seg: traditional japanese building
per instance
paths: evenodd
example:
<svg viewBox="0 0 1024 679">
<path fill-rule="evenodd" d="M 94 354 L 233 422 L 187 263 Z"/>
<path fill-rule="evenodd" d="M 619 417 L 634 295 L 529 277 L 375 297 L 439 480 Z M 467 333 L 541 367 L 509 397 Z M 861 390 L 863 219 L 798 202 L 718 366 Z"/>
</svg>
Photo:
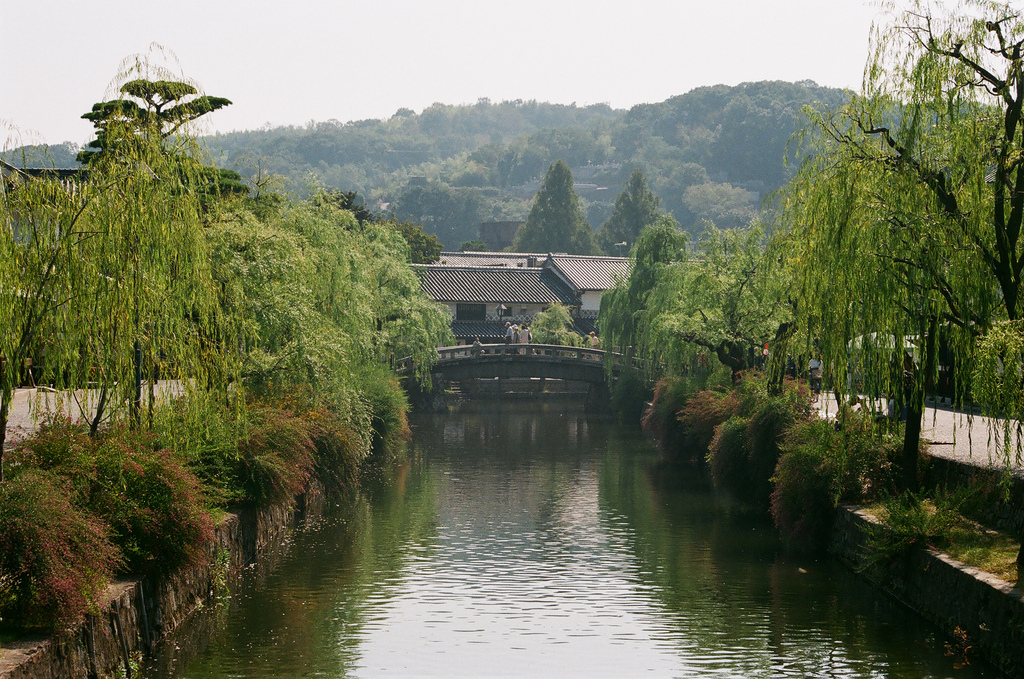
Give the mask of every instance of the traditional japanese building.
<svg viewBox="0 0 1024 679">
<path fill-rule="evenodd" d="M 444 252 L 436 264 L 414 266 L 419 275 L 422 289 L 434 299 L 448 307 L 452 317 L 452 332 L 461 343 L 470 343 L 478 336 L 484 343 L 500 341 L 504 335 L 506 322 L 531 323 L 535 315 L 557 302 L 569 308 L 578 332 L 585 334 L 594 330 L 602 293 L 613 286 L 616 279 L 628 274 L 628 258 L 553 254 L 490 252 Z"/>
</svg>

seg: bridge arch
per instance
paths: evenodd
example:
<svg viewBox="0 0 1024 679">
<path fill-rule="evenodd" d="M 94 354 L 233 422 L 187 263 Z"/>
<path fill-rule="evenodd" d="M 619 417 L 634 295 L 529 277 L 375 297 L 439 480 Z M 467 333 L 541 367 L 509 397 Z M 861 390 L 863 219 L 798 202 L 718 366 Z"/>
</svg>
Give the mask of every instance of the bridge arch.
<svg viewBox="0 0 1024 679">
<path fill-rule="evenodd" d="M 622 367 L 622 356 L 617 353 L 594 349 L 544 344 L 488 344 L 476 349 L 470 346 L 449 347 L 438 349 L 438 360 L 432 367 L 432 374 L 445 381 L 472 379 L 505 378 L 544 378 L 603 385 L 607 383 L 606 360 L 609 364 L 613 381 Z M 398 375 L 407 375 L 413 373 L 416 366 L 407 358 L 397 366 Z"/>
</svg>

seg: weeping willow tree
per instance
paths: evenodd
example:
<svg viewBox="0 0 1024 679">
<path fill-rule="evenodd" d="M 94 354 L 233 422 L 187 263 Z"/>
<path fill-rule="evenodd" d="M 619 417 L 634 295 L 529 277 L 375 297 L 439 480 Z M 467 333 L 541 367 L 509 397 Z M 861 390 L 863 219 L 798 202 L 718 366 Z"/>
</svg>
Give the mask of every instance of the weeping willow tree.
<svg viewBox="0 0 1024 679">
<path fill-rule="evenodd" d="M 908 412 L 903 462 L 905 484 L 914 487 L 924 396 L 936 379 L 938 347 L 950 347 L 958 373 L 959 397 L 965 396 L 976 340 L 1001 321 L 1021 318 L 1021 280 L 1024 252 L 1020 238 L 1024 206 L 1024 181 L 1021 122 L 1024 88 L 1021 53 L 1024 37 L 1019 12 L 1008 4 L 971 0 L 950 12 L 940 5 L 918 2 L 875 31 L 862 94 L 840 110 L 812 113 L 814 128 L 809 140 L 810 156 L 785 194 L 782 211 L 793 228 L 794 257 L 800 270 L 802 321 L 826 354 L 825 365 L 836 387 L 895 398 Z"/>
<path fill-rule="evenodd" d="M 88 239 L 81 284 L 90 303 L 84 308 L 70 309 L 62 321 L 70 336 L 80 337 L 78 352 L 90 360 L 76 364 L 75 384 L 94 383 L 99 389 L 91 424 L 94 432 L 110 403 L 115 413 L 126 403 L 136 424 L 140 422 L 143 382 L 149 386 L 151 404 L 156 377 L 178 381 L 184 389 L 225 390 L 233 363 L 232 339 L 226 335 L 212 279 L 201 202 L 209 188 L 209 171 L 191 134 L 194 120 L 231 102 L 204 95 L 193 85 L 139 57 L 119 77 L 118 98 L 98 104 L 83 117 L 95 123 L 97 136 L 85 158 L 90 167 L 90 187 L 110 187 L 95 194 L 88 210 L 88 221 L 101 237 Z"/>
<path fill-rule="evenodd" d="M 791 320 L 792 312 L 788 295 L 789 278 L 786 270 L 775 266 L 776 259 L 768 255 L 768 244 L 763 230 L 758 224 L 742 229 L 721 230 L 708 223 L 705 232 L 686 257 L 665 266 L 646 298 L 646 310 L 639 316 L 638 335 L 641 356 L 651 365 L 664 364 L 674 373 L 702 361 L 709 353 L 730 370 L 735 380 L 739 373 L 753 365 L 764 344 L 773 340 Z"/>
<path fill-rule="evenodd" d="M 74 274 L 80 262 L 78 246 L 88 229 L 82 226 L 82 215 L 90 203 L 79 180 L 59 181 L 51 177 L 35 177 L 12 168 L 4 168 L 5 172 L 0 182 L 0 304 L 0 480 L 3 479 L 3 447 L 14 389 L 29 380 L 33 359 L 38 363 L 46 347 L 54 353 L 59 336 L 59 324 L 54 322 L 54 315 L 62 308 L 77 301 L 77 292 L 74 288 Z"/>
<path fill-rule="evenodd" d="M 387 225 L 373 222 L 359 223 L 352 213 L 314 195 L 307 201 L 284 204 L 279 211 L 261 219 L 241 205 L 222 211 L 207 231 L 224 318 L 239 319 L 242 384 L 254 392 L 305 385 L 334 406 L 362 441 L 363 453 L 369 452 L 371 408 L 365 394 L 389 379 L 391 358 L 413 356 L 422 379 L 427 379 L 439 345 L 451 342 L 447 312 L 424 294 L 409 264 L 409 247 L 401 234 Z"/>
<path fill-rule="evenodd" d="M 615 286 L 602 295 L 598 322 L 605 345 L 611 347 L 620 347 L 628 354 L 635 354 L 637 346 L 641 343 L 640 328 L 644 327 L 648 313 L 647 299 L 666 267 L 686 258 L 687 234 L 679 230 L 672 218 L 662 217 L 653 225 L 642 228 L 630 253 L 629 276 L 615 282 Z M 649 360 L 642 363 L 647 378 L 655 378 L 658 362 Z"/>
<path fill-rule="evenodd" d="M 168 80 L 156 81 L 149 97 L 141 97 L 154 73 L 166 74 L 140 58 L 130 61 L 120 77 L 120 97 L 141 100 L 110 107 L 115 113 L 104 119 L 102 149 L 91 158 L 87 177 L 70 179 L 13 172 L 3 181 L 0 280 L 2 314 L 0 334 L 0 424 L 6 426 L 13 389 L 25 380 L 30 359 L 42 360 L 42 370 L 33 374 L 78 399 L 95 432 L 102 419 L 130 414 L 138 425 L 144 383 L 152 390 L 156 377 L 174 380 L 184 389 L 226 388 L 223 376 L 232 370 L 231 338 L 225 333 L 209 268 L 198 187 L 209 187 L 208 173 L 188 133 L 188 123 L 198 117 L 179 111 L 171 121 L 147 114 L 164 103 Z M 172 90 L 179 106 L 202 99 L 191 86 Z"/>
</svg>

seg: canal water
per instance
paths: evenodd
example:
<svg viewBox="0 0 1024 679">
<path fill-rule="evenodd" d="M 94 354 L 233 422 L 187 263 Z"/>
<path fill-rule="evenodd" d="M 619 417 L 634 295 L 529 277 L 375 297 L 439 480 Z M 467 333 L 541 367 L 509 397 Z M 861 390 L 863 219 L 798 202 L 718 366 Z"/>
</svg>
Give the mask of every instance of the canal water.
<svg viewBox="0 0 1024 679">
<path fill-rule="evenodd" d="M 833 561 L 788 555 L 764 519 L 745 515 L 720 501 L 701 483 L 668 482 L 658 466 L 659 454 L 642 435 L 563 405 L 492 405 L 486 412 L 420 416 L 412 421 L 414 435 L 404 460 L 379 480 L 368 484 L 317 523 L 300 529 L 271 571 L 252 575 L 223 607 L 211 607 L 166 645 L 146 676 L 203 677 L 821 677 L 983 677 L 997 674 L 975 664 L 956 670 L 957 656 L 946 656 L 944 641 L 910 612 L 878 595 Z"/>
</svg>

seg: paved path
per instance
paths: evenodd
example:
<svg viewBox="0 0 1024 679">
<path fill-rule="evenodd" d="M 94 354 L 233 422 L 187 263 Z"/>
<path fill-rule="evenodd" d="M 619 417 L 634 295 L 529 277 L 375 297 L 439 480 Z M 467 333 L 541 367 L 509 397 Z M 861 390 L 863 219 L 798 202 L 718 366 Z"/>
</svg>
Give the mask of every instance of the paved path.
<svg viewBox="0 0 1024 679">
<path fill-rule="evenodd" d="M 8 418 L 6 448 L 34 431 L 45 414 L 60 412 L 76 420 L 95 415 L 95 406 L 98 395 L 97 390 L 79 390 L 59 393 L 47 388 L 21 388 L 14 391 Z M 173 381 L 158 382 L 155 391 L 158 403 L 160 398 L 174 395 L 180 391 L 180 383 Z M 148 387 L 143 387 L 143 403 L 148 403 Z"/>
<path fill-rule="evenodd" d="M 930 444 L 929 448 L 932 455 L 960 461 L 982 467 L 995 467 L 1001 469 L 1005 466 L 1002 421 L 976 414 L 969 415 L 964 412 L 955 411 L 949 406 L 936 405 L 930 400 L 931 406 L 926 407 L 922 429 L 922 438 Z M 1024 476 L 1024 464 L 1016 449 L 1017 435 L 1011 437 L 1010 456 L 1012 460 L 1011 468 L 1016 475 Z M 834 416 L 837 409 L 835 399 L 823 396 L 820 410 L 823 416 Z"/>
</svg>

